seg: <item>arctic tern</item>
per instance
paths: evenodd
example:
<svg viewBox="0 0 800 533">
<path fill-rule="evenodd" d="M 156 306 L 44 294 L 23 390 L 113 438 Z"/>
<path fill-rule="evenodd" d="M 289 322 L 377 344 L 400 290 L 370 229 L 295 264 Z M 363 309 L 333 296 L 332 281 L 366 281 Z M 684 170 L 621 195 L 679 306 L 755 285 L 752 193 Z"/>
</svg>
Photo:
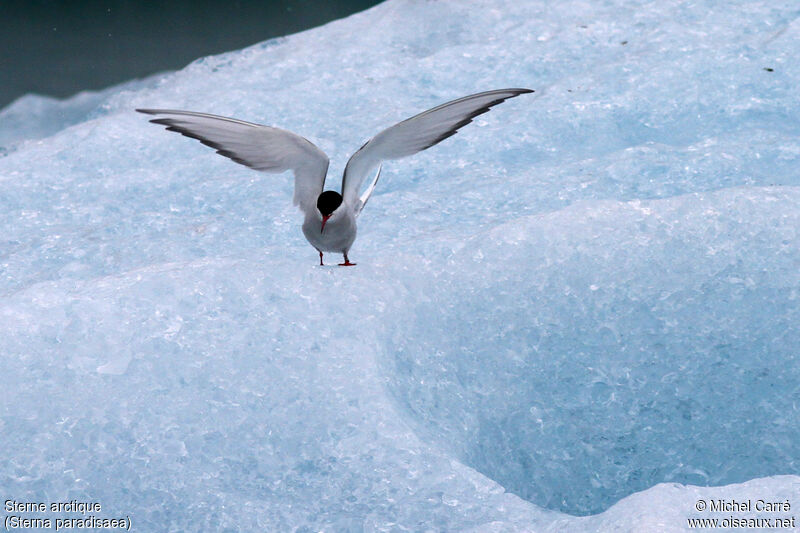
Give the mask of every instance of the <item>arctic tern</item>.
<svg viewBox="0 0 800 533">
<path fill-rule="evenodd" d="M 341 193 L 323 189 L 330 161 L 325 153 L 308 140 L 289 131 L 211 114 L 167 109 L 137 109 L 137 111 L 159 117 L 149 121 L 215 148 L 218 153 L 255 170 L 276 173 L 292 170 L 295 178 L 294 202 L 304 214 L 303 232 L 307 240 L 318 252 L 323 266 L 323 252 L 342 253 L 345 261 L 339 266 L 355 266 L 348 260 L 348 253 L 356 237 L 356 220 L 370 197 L 379 179 L 382 162 L 412 155 L 431 147 L 451 136 L 477 116 L 489 111 L 492 107 L 518 95 L 534 92 L 530 89 L 512 88 L 477 93 L 442 104 L 389 127 L 372 138 L 351 156 L 344 171 Z M 359 195 L 365 180 L 375 171 L 374 177 L 366 190 Z"/>
</svg>

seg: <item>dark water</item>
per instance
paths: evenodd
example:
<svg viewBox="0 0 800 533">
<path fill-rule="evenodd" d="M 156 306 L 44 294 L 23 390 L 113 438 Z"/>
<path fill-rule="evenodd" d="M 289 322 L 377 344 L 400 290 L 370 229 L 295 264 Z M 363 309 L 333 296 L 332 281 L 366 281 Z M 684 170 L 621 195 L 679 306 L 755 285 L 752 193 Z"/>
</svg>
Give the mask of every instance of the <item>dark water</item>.
<svg viewBox="0 0 800 533">
<path fill-rule="evenodd" d="M 130 1 L 101 1 L 93 2 L 0 0 L 0 109 L 26 92 L 65 97 L 85 89 L 99 89 L 134 78 L 161 71 L 181 68 L 196 58 L 244 47 L 269 38 L 296 32 L 360 11 L 380 2 L 373 0 L 319 0 L 237 1 L 218 2 L 209 0 L 136 2 Z"/>
</svg>

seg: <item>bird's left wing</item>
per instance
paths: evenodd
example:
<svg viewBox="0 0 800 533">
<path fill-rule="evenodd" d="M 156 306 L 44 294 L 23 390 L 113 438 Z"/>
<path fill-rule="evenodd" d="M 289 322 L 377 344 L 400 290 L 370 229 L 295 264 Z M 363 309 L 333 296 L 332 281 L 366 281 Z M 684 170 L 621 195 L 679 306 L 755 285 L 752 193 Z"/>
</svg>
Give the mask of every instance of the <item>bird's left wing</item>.
<svg viewBox="0 0 800 533">
<path fill-rule="evenodd" d="M 160 117 L 149 121 L 167 127 L 166 129 L 197 140 L 236 162 L 260 171 L 276 173 L 292 170 L 295 176 L 294 204 L 306 212 L 315 208 L 317 199 L 323 189 L 329 163 L 327 155 L 305 138 L 288 131 L 225 117 L 188 111 L 157 109 L 137 109 L 137 111 Z"/>
<path fill-rule="evenodd" d="M 374 189 L 380 174 L 381 161 L 409 156 L 435 145 L 454 134 L 463 126 L 470 123 L 475 117 L 488 111 L 494 106 L 518 95 L 533 92 L 529 89 L 519 89 L 512 88 L 484 92 L 464 97 L 438 106 L 399 123 L 379 133 L 364 145 L 350 158 L 344 172 L 342 188 L 345 201 L 355 209 L 356 213 L 360 212 Z M 367 190 L 359 197 L 359 193 L 366 179 L 377 167 L 378 171 Z"/>
</svg>

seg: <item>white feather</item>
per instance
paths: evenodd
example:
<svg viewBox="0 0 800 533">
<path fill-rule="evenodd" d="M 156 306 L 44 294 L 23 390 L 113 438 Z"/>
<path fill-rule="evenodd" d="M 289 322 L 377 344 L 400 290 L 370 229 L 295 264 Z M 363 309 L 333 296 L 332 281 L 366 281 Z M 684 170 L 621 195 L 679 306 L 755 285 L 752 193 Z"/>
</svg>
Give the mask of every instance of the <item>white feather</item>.
<svg viewBox="0 0 800 533">
<path fill-rule="evenodd" d="M 235 119 L 197 112 L 157 109 L 138 109 L 140 112 L 160 116 L 150 122 L 167 126 L 168 130 L 178 132 L 188 137 L 200 140 L 204 144 L 216 149 L 218 153 L 256 170 L 275 173 L 293 170 L 295 178 L 294 204 L 306 212 L 316 209 L 316 201 L 323 189 L 329 163 L 327 155 L 305 138 L 288 131 L 277 128 L 255 124 Z"/>
<path fill-rule="evenodd" d="M 520 94 L 533 92 L 528 89 L 504 89 L 484 92 L 464 97 L 441 105 L 414 116 L 380 132 L 358 150 L 349 160 L 343 175 L 342 192 L 345 202 L 363 207 L 374 188 L 375 181 L 359 199 L 359 193 L 367 176 L 384 160 L 401 158 L 412 155 L 428 148 L 455 134 L 461 127 L 471 122 L 473 118 L 490 110 L 491 107 Z"/>
</svg>

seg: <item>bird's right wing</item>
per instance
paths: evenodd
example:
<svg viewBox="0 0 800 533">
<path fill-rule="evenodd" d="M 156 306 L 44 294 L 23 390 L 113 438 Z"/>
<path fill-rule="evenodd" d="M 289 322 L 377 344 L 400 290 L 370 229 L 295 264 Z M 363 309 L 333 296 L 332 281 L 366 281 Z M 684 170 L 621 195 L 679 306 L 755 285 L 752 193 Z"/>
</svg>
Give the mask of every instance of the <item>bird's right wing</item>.
<svg viewBox="0 0 800 533">
<path fill-rule="evenodd" d="M 159 117 L 149 122 L 166 126 L 169 130 L 197 140 L 236 162 L 260 171 L 275 173 L 293 170 L 295 178 L 294 203 L 305 212 L 315 209 L 318 196 L 323 191 L 329 160 L 326 154 L 305 138 L 288 131 L 277 128 L 255 124 L 235 119 L 208 114 L 186 111 L 158 109 L 137 109 L 137 111 Z"/>
<path fill-rule="evenodd" d="M 431 147 L 455 134 L 459 128 L 469 123 L 477 116 L 487 112 L 494 106 L 521 94 L 534 92 L 530 89 L 512 88 L 484 92 L 457 99 L 428 110 L 383 130 L 364 145 L 350 158 L 345 169 L 342 186 L 344 199 L 359 213 L 373 191 L 379 177 L 381 161 L 406 157 Z M 378 171 L 367 190 L 359 197 L 360 192 L 366 179 L 377 167 Z"/>
</svg>

